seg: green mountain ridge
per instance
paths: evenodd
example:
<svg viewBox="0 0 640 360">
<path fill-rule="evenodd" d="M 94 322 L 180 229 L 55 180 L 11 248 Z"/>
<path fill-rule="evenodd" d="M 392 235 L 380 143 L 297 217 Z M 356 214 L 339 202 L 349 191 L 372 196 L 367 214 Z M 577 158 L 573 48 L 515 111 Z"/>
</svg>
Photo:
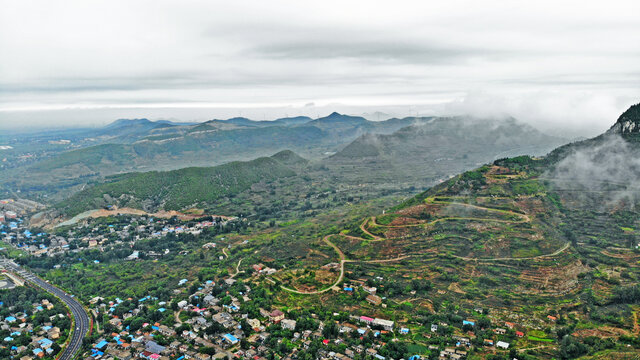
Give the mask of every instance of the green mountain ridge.
<svg viewBox="0 0 640 360">
<path fill-rule="evenodd" d="M 84 211 L 109 205 L 126 206 L 151 210 L 179 210 L 201 204 L 212 203 L 223 196 L 232 196 L 258 182 L 269 182 L 280 178 L 293 176 L 297 173 L 282 162 L 298 163 L 305 160 L 292 153 L 281 152 L 271 157 L 264 157 L 245 162 L 234 162 L 209 168 L 193 167 L 165 172 L 156 172 L 131 173 L 112 176 L 104 183 L 79 192 L 56 206 L 63 212 L 72 216 Z"/>
</svg>

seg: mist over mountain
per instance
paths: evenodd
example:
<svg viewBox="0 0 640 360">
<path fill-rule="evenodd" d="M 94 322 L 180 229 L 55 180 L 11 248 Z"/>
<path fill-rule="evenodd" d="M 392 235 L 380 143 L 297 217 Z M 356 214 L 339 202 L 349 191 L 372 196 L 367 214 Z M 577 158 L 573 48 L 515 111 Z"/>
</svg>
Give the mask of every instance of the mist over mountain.
<svg viewBox="0 0 640 360">
<path fill-rule="evenodd" d="M 608 210 L 619 208 L 634 209 L 640 202 L 640 104 L 632 106 L 620 116 L 614 125 L 605 133 L 592 139 L 566 145 L 554 151 L 549 157 L 557 162 L 550 171 L 545 174 L 551 181 L 555 190 L 572 200 L 573 205 L 582 208 L 592 206 Z"/>
<path fill-rule="evenodd" d="M 462 171 L 467 170 L 498 158 L 520 155 L 543 155 L 568 140 L 547 135 L 512 118 L 502 119 L 481 119 L 469 117 L 455 117 L 453 118 L 415 118 L 413 125 L 405 127 L 391 134 L 367 134 L 360 137 L 327 159 L 327 163 L 338 166 L 377 167 L 392 169 L 417 185 L 430 186 L 436 181 L 441 181 Z"/>
</svg>

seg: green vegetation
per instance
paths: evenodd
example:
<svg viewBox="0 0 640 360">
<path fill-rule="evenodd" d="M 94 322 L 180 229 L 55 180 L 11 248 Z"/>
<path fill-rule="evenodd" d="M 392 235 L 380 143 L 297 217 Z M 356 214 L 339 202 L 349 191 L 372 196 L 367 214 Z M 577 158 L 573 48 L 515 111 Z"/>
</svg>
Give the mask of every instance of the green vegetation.
<svg viewBox="0 0 640 360">
<path fill-rule="evenodd" d="M 235 162 L 210 168 L 188 168 L 161 173 L 155 172 L 126 174 L 112 177 L 109 182 L 90 188 L 75 195 L 57 206 L 72 216 L 87 210 L 113 204 L 108 201 L 106 195 L 122 206 L 140 207 L 145 204 L 152 208 L 162 208 L 166 210 L 178 210 L 199 205 L 211 204 L 223 196 L 232 196 L 261 181 L 266 182 L 295 175 L 295 172 L 278 161 L 271 158 L 261 158 L 248 162 Z"/>
</svg>

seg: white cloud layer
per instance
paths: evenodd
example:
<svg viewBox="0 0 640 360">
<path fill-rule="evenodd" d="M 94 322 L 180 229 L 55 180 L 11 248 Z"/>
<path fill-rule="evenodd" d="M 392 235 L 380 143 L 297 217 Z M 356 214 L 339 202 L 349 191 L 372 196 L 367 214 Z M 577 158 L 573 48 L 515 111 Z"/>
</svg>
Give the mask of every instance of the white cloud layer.
<svg viewBox="0 0 640 360">
<path fill-rule="evenodd" d="M 120 116 L 175 117 L 187 120 L 250 114 L 256 117 L 276 117 L 291 113 L 314 113 L 341 108 L 358 112 L 384 111 L 402 116 L 414 112 L 450 112 L 507 113 L 550 129 L 555 127 L 591 135 L 610 125 L 621 110 L 640 100 L 640 24 L 637 20 L 640 4 L 636 1 L 397 1 L 380 4 L 369 1 L 160 1 L 89 1 L 0 0 L 0 128 L 17 123 L 36 125 L 77 124 L 96 125 Z M 304 107 L 312 101 L 316 107 Z"/>
</svg>

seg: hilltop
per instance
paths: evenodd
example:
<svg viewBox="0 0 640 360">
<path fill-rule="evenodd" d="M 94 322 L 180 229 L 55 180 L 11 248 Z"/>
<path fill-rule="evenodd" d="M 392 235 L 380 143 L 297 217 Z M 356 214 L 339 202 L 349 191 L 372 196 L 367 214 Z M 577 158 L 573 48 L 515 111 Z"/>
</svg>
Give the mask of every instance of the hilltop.
<svg viewBox="0 0 640 360">
<path fill-rule="evenodd" d="M 632 106 L 622 114 L 620 116 L 617 121 L 608 132 L 612 133 L 617 133 L 622 135 L 633 134 L 638 134 L 640 131 L 640 103 Z"/>
</svg>

